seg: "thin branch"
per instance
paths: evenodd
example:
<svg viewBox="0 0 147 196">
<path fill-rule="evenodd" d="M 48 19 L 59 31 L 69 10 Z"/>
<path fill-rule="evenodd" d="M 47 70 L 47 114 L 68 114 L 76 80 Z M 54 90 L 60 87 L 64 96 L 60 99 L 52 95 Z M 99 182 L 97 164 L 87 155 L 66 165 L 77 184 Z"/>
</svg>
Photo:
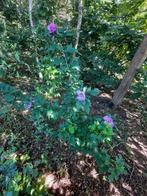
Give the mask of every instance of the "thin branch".
<svg viewBox="0 0 147 196">
<path fill-rule="evenodd" d="M 29 9 L 28 10 L 29 14 L 29 18 L 31 30 L 34 38 L 35 38 L 34 31 L 34 24 L 32 16 L 32 7 L 33 9 L 32 2 L 34 0 L 28 0 L 29 4 Z M 38 57 L 36 55 L 36 62 L 38 65 L 39 61 Z M 37 49 L 35 46 L 35 50 L 36 54 L 37 55 Z"/>
<path fill-rule="evenodd" d="M 32 0 L 28 0 L 29 2 L 29 11 L 28 9 L 29 13 L 29 18 L 31 29 L 33 32 L 34 25 L 32 17 Z"/>
<path fill-rule="evenodd" d="M 67 67 L 69 67 L 67 59 L 63 48 L 62 44 L 59 44 L 59 45 L 61 48 L 61 50 L 60 50 L 63 55 L 63 56 L 65 60 L 65 64 L 66 62 Z"/>
<path fill-rule="evenodd" d="M 79 0 L 78 12 L 78 16 L 77 29 L 76 36 L 75 49 L 79 48 L 78 47 L 79 40 L 81 27 L 82 21 L 83 6 L 82 0 Z"/>
</svg>

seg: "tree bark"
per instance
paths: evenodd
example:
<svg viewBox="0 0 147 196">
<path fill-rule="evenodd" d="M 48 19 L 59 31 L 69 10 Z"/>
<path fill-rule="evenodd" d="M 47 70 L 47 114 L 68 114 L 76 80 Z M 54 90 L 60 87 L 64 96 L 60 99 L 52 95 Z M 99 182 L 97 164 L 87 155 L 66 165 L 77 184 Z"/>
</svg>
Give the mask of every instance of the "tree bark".
<svg viewBox="0 0 147 196">
<path fill-rule="evenodd" d="M 78 12 L 78 16 L 77 29 L 76 36 L 75 49 L 79 48 L 78 47 L 79 40 L 81 27 L 82 19 L 82 15 L 83 5 L 82 0 L 79 0 Z"/>
<path fill-rule="evenodd" d="M 29 11 L 28 9 L 29 13 L 29 19 L 32 32 L 33 32 L 34 25 L 32 17 L 32 0 L 29 0 Z"/>
<path fill-rule="evenodd" d="M 143 63 L 147 57 L 147 35 L 145 35 L 143 40 L 136 52 L 129 66 L 128 70 L 124 76 L 122 81 L 118 88 L 115 92 L 111 102 L 113 106 L 115 106 L 119 105 L 122 101 L 129 88 L 134 77 L 137 70 Z"/>
<path fill-rule="evenodd" d="M 28 12 L 29 14 L 29 18 L 31 30 L 34 38 L 35 38 L 34 31 L 34 24 L 32 14 L 33 4 L 32 6 L 33 0 L 28 0 L 29 4 Z M 38 65 L 39 61 L 39 60 L 37 56 L 37 49 L 35 45 L 36 58 L 35 56 L 36 62 Z"/>
</svg>

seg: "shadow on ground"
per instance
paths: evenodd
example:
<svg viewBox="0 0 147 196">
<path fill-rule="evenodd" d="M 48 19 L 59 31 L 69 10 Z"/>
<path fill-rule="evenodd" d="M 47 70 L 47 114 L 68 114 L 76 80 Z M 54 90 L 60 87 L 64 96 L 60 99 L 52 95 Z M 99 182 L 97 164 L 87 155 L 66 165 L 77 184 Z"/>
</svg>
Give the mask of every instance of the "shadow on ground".
<svg viewBox="0 0 147 196">
<path fill-rule="evenodd" d="M 69 196 L 67 195 L 88 196 L 147 196 L 147 140 L 146 125 L 143 119 L 142 113 L 137 110 L 135 104 L 126 102 L 119 108 L 115 110 L 110 110 L 107 106 L 108 101 L 109 103 L 110 97 L 108 94 L 103 93 L 97 98 L 93 98 L 92 103 L 92 108 L 91 115 L 99 115 L 101 116 L 107 113 L 112 115 L 117 121 L 116 129 L 120 130 L 120 136 L 123 140 L 124 137 L 124 143 L 116 147 L 116 153 L 118 152 L 122 154 L 126 162 L 128 170 L 128 174 L 126 176 L 122 176 L 117 182 L 113 183 L 109 183 L 103 180 L 101 175 L 99 175 L 94 159 L 89 155 L 84 155 L 80 152 L 75 153 L 71 150 L 67 144 L 62 141 L 59 142 L 55 141 L 53 145 L 46 149 L 47 144 L 51 143 L 52 138 L 47 138 L 45 134 L 42 133 L 41 139 L 37 144 L 33 137 L 33 131 L 32 125 L 28 123 L 22 118 L 20 125 L 20 130 L 18 137 L 22 139 L 19 140 L 17 145 L 22 147 L 19 153 L 21 154 L 25 153 L 24 149 L 26 150 L 30 157 L 33 163 L 37 160 L 39 160 L 43 152 L 47 152 L 48 168 L 44 168 L 43 164 L 38 166 L 39 171 L 43 176 L 45 180 L 45 184 L 49 191 L 54 195 L 62 195 Z M 7 147 L 7 140 L 5 143 L 2 138 L 2 145 Z M 12 121 L 16 125 L 18 122 L 18 118 Z M 3 124 L 2 120 L 0 123 Z M 27 149 L 24 147 L 27 146 Z"/>
<path fill-rule="evenodd" d="M 119 108 L 112 110 L 108 109 L 108 104 L 111 98 L 108 94 L 104 93 L 97 98 L 93 99 L 93 108 L 92 112 L 94 115 L 99 114 L 103 114 L 107 113 L 111 114 L 116 118 L 119 123 L 115 126 L 121 131 L 121 137 L 124 138 L 124 144 L 117 147 L 117 151 L 122 154 L 126 161 L 128 169 L 128 175 L 124 176 L 117 182 L 113 184 L 110 184 L 109 189 L 106 195 L 112 195 L 116 196 L 118 195 L 143 196 L 147 195 L 147 126 L 142 113 L 138 111 L 136 106 L 139 103 L 129 102 L 129 100 L 125 100 Z"/>
</svg>

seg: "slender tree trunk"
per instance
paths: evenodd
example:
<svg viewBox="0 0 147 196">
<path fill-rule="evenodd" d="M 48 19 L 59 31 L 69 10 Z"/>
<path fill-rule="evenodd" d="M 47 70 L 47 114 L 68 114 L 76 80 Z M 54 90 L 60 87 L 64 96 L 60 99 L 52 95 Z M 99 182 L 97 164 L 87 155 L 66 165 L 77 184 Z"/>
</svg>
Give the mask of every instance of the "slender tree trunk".
<svg viewBox="0 0 147 196">
<path fill-rule="evenodd" d="M 78 16 L 77 29 L 76 36 L 75 49 L 79 48 L 78 47 L 79 40 L 81 27 L 82 21 L 82 17 L 83 5 L 82 0 L 79 0 L 78 12 Z"/>
<path fill-rule="evenodd" d="M 29 0 L 29 19 L 32 32 L 33 31 L 34 25 L 32 17 L 32 0 Z"/>
<path fill-rule="evenodd" d="M 137 50 L 132 60 L 128 69 L 128 70 L 124 76 L 123 81 L 122 79 L 121 83 L 118 88 L 115 92 L 111 102 L 113 103 L 111 104 L 115 106 L 119 105 L 127 92 L 130 86 L 133 79 L 138 68 L 140 67 L 147 57 L 147 35 L 145 35 L 144 38 L 143 42 L 141 44 Z"/>
<path fill-rule="evenodd" d="M 34 31 L 34 25 L 32 16 L 32 12 L 33 4 L 32 6 L 33 0 L 28 0 L 29 4 L 29 9 L 28 10 L 29 14 L 29 18 L 31 30 L 34 38 L 35 38 Z M 36 56 L 36 62 L 38 65 L 39 61 L 38 57 Z M 35 50 L 36 54 L 37 55 L 37 49 L 35 45 Z"/>
</svg>

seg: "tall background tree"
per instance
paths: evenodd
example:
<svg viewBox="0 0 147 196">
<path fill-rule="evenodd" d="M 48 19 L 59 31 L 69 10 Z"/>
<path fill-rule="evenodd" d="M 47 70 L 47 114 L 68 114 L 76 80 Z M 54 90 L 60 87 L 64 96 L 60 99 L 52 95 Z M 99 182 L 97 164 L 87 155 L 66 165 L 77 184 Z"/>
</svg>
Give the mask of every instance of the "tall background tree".
<svg viewBox="0 0 147 196">
<path fill-rule="evenodd" d="M 112 99 L 112 104 L 113 102 L 114 106 L 116 106 L 121 103 L 121 102 L 128 90 L 135 75 L 135 74 L 141 65 L 143 64 L 147 57 L 147 36 L 146 34 L 141 44 L 138 49 L 133 58 L 125 75 L 124 76 L 123 81 L 122 79 L 121 83 L 118 88 L 114 94 L 113 98 Z"/>
</svg>

